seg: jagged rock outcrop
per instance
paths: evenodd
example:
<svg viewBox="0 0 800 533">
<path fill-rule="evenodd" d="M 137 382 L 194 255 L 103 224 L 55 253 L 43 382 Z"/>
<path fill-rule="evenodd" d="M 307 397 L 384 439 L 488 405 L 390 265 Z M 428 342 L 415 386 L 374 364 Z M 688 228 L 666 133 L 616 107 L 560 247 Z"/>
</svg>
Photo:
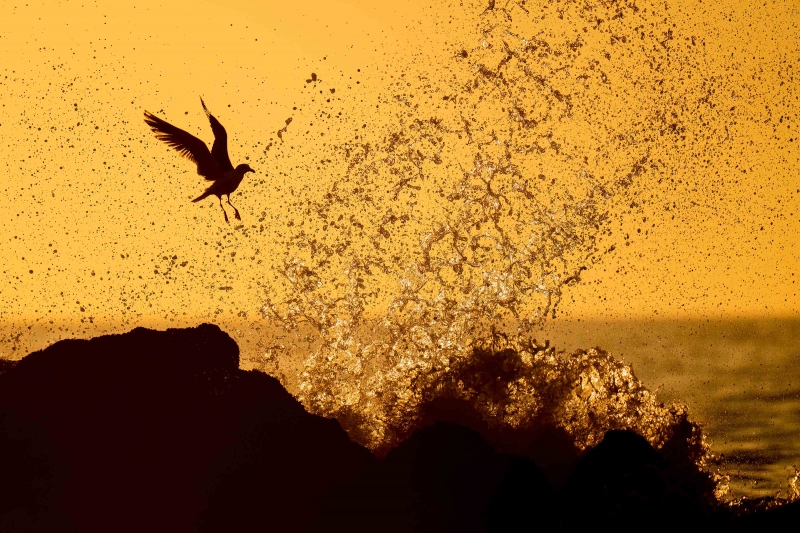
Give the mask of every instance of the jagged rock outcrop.
<svg viewBox="0 0 800 533">
<path fill-rule="evenodd" d="M 138 328 L 126 334 L 106 336 L 88 340 L 66 340 L 29 355 L 0 377 L 0 523 L 0 530 L 35 531 L 243 531 L 251 524 L 271 524 L 278 530 L 305 530 L 314 520 L 313 512 L 332 487 L 348 480 L 374 460 L 367 450 L 351 442 L 337 422 L 309 414 L 273 377 L 238 369 L 239 350 L 235 342 L 216 326 L 202 325 L 196 328 L 161 332 Z"/>
</svg>

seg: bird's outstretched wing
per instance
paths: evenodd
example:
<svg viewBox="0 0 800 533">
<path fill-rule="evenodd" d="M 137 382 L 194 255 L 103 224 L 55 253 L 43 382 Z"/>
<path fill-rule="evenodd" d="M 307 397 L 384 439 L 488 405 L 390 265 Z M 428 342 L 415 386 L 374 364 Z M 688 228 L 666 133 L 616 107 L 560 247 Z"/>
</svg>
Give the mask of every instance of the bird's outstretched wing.
<svg viewBox="0 0 800 533">
<path fill-rule="evenodd" d="M 229 157 L 227 147 L 227 134 L 225 129 L 215 117 L 211 115 L 201 97 L 201 103 L 210 123 L 215 139 L 211 152 L 218 165 L 223 172 L 234 169 Z"/>
<path fill-rule="evenodd" d="M 176 150 L 183 156 L 197 164 L 197 173 L 208 180 L 215 180 L 221 176 L 219 166 L 203 141 L 183 130 L 172 125 L 145 110 L 145 121 L 155 133 L 157 138 Z"/>
</svg>

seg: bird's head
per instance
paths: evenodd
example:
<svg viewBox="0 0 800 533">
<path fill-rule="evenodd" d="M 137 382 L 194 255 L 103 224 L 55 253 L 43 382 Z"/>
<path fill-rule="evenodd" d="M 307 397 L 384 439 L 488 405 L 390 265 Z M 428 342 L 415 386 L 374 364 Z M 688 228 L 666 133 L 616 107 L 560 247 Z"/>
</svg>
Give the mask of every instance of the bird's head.
<svg viewBox="0 0 800 533">
<path fill-rule="evenodd" d="M 241 164 L 236 167 L 236 171 L 242 174 L 243 175 L 249 172 L 255 173 L 255 172 L 249 165 L 245 164 Z"/>
</svg>

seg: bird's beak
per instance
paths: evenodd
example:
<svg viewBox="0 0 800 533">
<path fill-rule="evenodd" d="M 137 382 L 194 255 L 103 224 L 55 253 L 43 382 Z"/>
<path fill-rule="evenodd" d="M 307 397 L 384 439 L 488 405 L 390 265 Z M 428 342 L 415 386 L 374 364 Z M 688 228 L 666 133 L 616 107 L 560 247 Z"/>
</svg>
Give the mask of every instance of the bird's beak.
<svg viewBox="0 0 800 533">
<path fill-rule="evenodd" d="M 250 172 L 255 173 L 256 171 L 252 169 L 250 169 Z"/>
</svg>

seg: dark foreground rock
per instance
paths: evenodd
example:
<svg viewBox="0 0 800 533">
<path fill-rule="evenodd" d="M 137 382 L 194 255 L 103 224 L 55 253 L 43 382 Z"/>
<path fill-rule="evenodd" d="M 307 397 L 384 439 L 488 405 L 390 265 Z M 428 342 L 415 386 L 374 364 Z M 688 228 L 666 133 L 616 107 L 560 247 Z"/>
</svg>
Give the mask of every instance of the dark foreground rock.
<svg viewBox="0 0 800 533">
<path fill-rule="evenodd" d="M 246 531 L 251 526 L 270 524 L 274 531 L 306 530 L 314 520 L 313 512 L 331 488 L 348 480 L 375 460 L 368 451 L 352 442 L 336 421 L 311 415 L 269 375 L 238 370 L 238 346 L 216 326 L 204 325 L 194 329 L 157 332 L 139 328 L 127 334 L 92 339 L 63 341 L 25 358 L 0 378 L 0 529 L 9 531 Z"/>
<path fill-rule="evenodd" d="M 551 528 L 557 524 L 558 514 L 555 508 L 555 494 L 541 470 L 531 461 L 523 457 L 497 453 L 480 434 L 463 426 L 444 422 L 437 422 L 414 433 L 412 437 L 387 454 L 384 460 L 371 466 L 355 482 L 345 486 L 327 502 L 316 531 L 389 532 L 428 531 L 435 532 L 531 531 L 541 528 Z"/>
<path fill-rule="evenodd" d="M 612 430 L 607 433 L 602 442 L 585 454 L 562 492 L 564 511 L 563 524 L 571 529 L 579 529 L 596 526 L 628 530 L 640 528 L 644 523 L 654 523 L 666 529 L 708 522 L 715 510 L 714 487 L 709 478 L 695 466 L 668 459 L 656 450 L 641 436 L 629 431 Z"/>
<path fill-rule="evenodd" d="M 798 504 L 741 517 L 714 505 L 708 478 L 674 452 L 659 454 L 642 438 L 630 432 L 610 432 L 601 444 L 578 459 L 559 434 L 539 428 L 529 434 L 503 435 L 487 430 L 467 407 L 451 404 L 430 407 L 425 426 L 380 460 L 349 439 L 337 422 L 310 414 L 270 376 L 238 369 L 238 346 L 216 326 L 203 325 L 196 328 L 161 332 L 139 329 L 123 335 L 60 342 L 13 365 L 5 365 L 0 380 L 0 531 L 95 532 L 150 531 L 457 531 L 461 532 L 567 530 L 603 525 L 623 530 L 723 525 L 731 530 L 780 526 L 798 521 Z"/>
<path fill-rule="evenodd" d="M 732 526 L 730 529 L 734 531 L 787 531 L 796 530 L 800 522 L 800 500 L 795 502 L 776 506 L 759 512 L 751 512 L 745 515 L 732 518 L 729 522 Z"/>
</svg>

